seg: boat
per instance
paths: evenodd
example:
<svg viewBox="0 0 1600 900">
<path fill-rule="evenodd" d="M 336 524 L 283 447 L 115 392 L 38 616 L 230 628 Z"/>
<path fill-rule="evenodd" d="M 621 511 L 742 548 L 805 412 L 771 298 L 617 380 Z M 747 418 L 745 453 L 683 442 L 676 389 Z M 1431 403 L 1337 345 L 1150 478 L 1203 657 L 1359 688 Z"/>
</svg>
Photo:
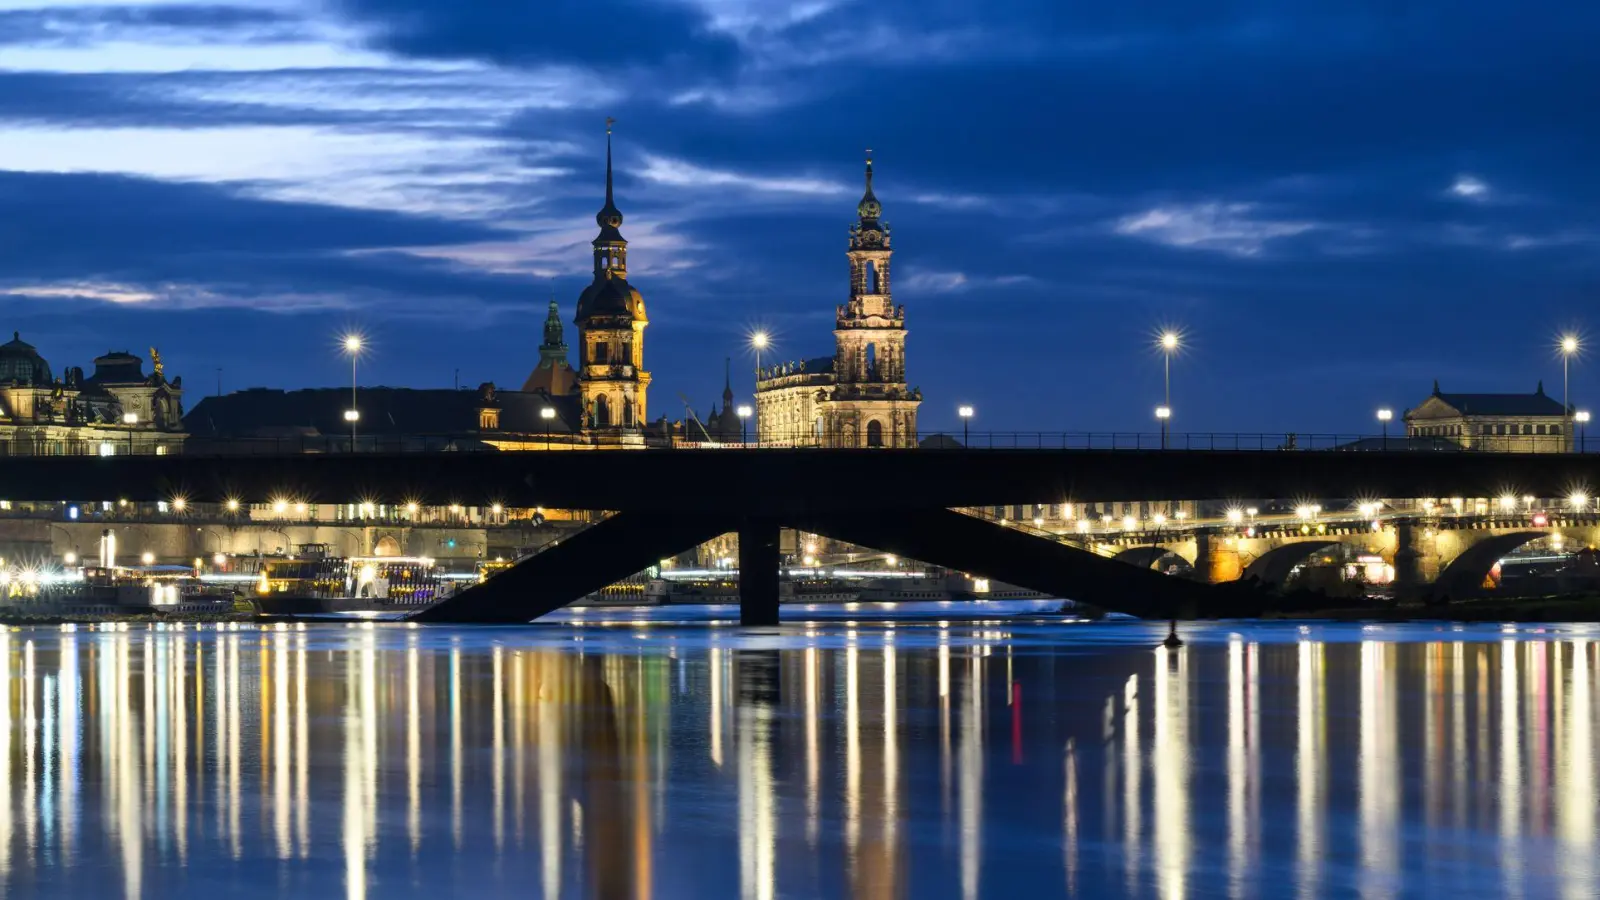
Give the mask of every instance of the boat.
<svg viewBox="0 0 1600 900">
<path fill-rule="evenodd" d="M 874 579 L 867 582 L 859 597 L 864 602 L 976 601 L 981 600 L 1034 600 L 1055 599 L 1043 593 L 1003 583 L 940 570 L 931 570 L 923 575 L 893 576 Z"/>
<path fill-rule="evenodd" d="M 294 556 L 266 559 L 260 570 L 253 599 L 259 612 L 266 615 L 308 615 L 362 613 L 400 613 L 420 610 L 442 599 L 445 593 L 439 571 L 433 559 L 418 557 L 334 557 L 326 555 L 326 545 L 302 545 Z"/>
<path fill-rule="evenodd" d="M 652 580 L 645 587 L 644 602 L 660 605 L 708 605 L 737 604 L 740 600 L 739 580 L 737 574 L 719 576 Z M 862 591 L 851 582 L 842 579 L 818 577 L 781 579 L 779 586 L 779 604 L 820 604 L 857 602 Z"/>
<path fill-rule="evenodd" d="M 38 575 L 0 578 L 0 611 L 27 616 L 72 616 L 77 617 L 221 615 L 239 611 L 239 594 L 231 589 L 205 584 L 195 577 L 193 568 L 177 566 L 113 567 L 84 567 L 44 579 Z"/>
</svg>

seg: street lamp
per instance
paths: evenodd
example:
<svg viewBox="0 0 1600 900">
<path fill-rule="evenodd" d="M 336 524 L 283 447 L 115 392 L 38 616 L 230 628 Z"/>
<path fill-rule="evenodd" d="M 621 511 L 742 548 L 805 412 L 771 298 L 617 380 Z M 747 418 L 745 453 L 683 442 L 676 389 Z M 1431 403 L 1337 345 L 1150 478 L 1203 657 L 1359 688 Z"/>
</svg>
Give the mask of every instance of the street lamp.
<svg viewBox="0 0 1600 900">
<path fill-rule="evenodd" d="M 1570 360 L 1581 350 L 1581 343 L 1577 335 L 1568 333 L 1561 338 L 1559 345 L 1563 358 L 1563 409 L 1564 417 L 1571 415 L 1571 409 L 1569 402 L 1569 380 Z"/>
<path fill-rule="evenodd" d="M 1163 405 L 1156 408 L 1155 414 L 1161 425 L 1161 449 L 1167 449 L 1168 441 L 1168 421 L 1171 415 L 1171 407 Z"/>
<path fill-rule="evenodd" d="M 1574 418 L 1579 427 L 1580 433 L 1580 453 L 1586 452 L 1586 426 L 1590 419 L 1591 415 L 1589 411 L 1585 410 L 1581 410 L 1574 413 Z"/>
<path fill-rule="evenodd" d="M 963 447 L 969 446 L 969 426 L 970 420 L 974 415 L 974 408 L 970 405 L 963 405 L 958 408 L 958 415 L 962 419 L 963 427 Z"/>
<path fill-rule="evenodd" d="M 1164 397 L 1163 408 L 1168 410 L 1167 417 L 1163 417 L 1163 449 L 1166 448 L 1167 425 L 1165 418 L 1170 417 L 1171 403 L 1171 358 L 1181 347 L 1181 334 L 1174 330 L 1169 329 L 1162 332 L 1159 338 L 1159 345 L 1163 353 L 1164 365 Z"/>
<path fill-rule="evenodd" d="M 1387 450 L 1387 436 L 1388 424 L 1392 420 L 1393 416 L 1392 410 L 1388 408 L 1379 408 L 1376 414 L 1378 419 L 1382 425 L 1382 449 Z"/>
<path fill-rule="evenodd" d="M 748 405 L 741 405 L 737 407 L 737 416 L 739 417 L 741 425 L 741 443 L 748 443 L 747 433 L 748 421 L 753 413 L 752 408 Z"/>
<path fill-rule="evenodd" d="M 556 411 L 553 407 L 545 406 L 540 409 L 539 416 L 541 420 L 541 426 L 546 438 L 546 449 L 549 450 L 551 446 L 551 432 L 552 422 L 556 416 Z"/>
<path fill-rule="evenodd" d="M 357 426 L 360 417 L 357 404 L 357 364 L 364 347 L 364 339 L 358 334 L 352 333 L 346 335 L 342 340 L 343 351 L 350 356 L 352 377 L 351 384 L 351 404 L 350 409 L 346 411 L 344 418 L 350 424 L 351 436 L 351 453 L 356 452 Z"/>
<path fill-rule="evenodd" d="M 128 427 L 128 452 L 131 456 L 134 451 L 134 429 L 138 422 L 138 417 L 136 413 L 130 412 L 125 412 L 122 418 L 123 424 Z"/>
</svg>

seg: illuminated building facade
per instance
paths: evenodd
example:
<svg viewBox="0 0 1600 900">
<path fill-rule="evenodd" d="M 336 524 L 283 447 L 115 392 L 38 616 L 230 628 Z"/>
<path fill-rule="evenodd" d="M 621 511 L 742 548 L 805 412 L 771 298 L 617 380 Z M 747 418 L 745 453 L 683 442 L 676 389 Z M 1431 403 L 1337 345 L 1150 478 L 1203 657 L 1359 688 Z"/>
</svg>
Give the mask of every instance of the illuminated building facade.
<svg viewBox="0 0 1600 900">
<path fill-rule="evenodd" d="M 1571 412 L 1561 402 L 1546 395 L 1541 381 L 1532 394 L 1448 394 L 1441 392 L 1436 381 L 1431 395 L 1421 404 L 1403 414 L 1408 437 L 1445 439 L 1467 449 L 1506 452 L 1555 453 L 1573 450 L 1570 424 Z"/>
<path fill-rule="evenodd" d="M 14 333 L 13 340 L 0 346 L 0 455 L 118 455 L 130 452 L 165 453 L 182 444 L 185 437 L 182 428 L 181 377 L 168 382 L 158 351 L 151 351 L 154 372 L 146 376 L 142 359 L 122 350 L 96 358 L 94 374 L 86 378 L 81 368 L 69 367 L 59 379 L 36 349 Z"/>
<path fill-rule="evenodd" d="M 836 308 L 835 352 L 832 357 L 774 366 L 757 373 L 758 438 L 763 446 L 820 446 L 850 448 L 917 447 L 917 411 L 921 401 L 920 390 L 906 386 L 904 306 L 895 306 L 890 283 L 891 235 L 874 192 L 872 161 L 867 159 L 865 192 L 858 206 L 858 220 L 851 228 L 847 254 L 850 270 L 849 300 Z"/>
</svg>

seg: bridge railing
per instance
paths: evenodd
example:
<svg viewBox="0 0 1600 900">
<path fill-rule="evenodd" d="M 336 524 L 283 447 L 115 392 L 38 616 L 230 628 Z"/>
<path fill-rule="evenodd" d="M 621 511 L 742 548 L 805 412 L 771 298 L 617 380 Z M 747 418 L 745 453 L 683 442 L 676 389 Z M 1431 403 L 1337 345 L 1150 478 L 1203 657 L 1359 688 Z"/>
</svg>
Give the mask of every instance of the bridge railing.
<svg viewBox="0 0 1600 900">
<path fill-rule="evenodd" d="M 1310 451 L 1458 453 L 1577 453 L 1600 452 L 1600 440 L 1592 451 L 1585 438 L 1560 435 L 1486 435 L 1457 438 L 1310 432 L 1187 432 L 1170 434 L 1112 431 L 943 431 L 884 437 L 883 446 L 930 451 L 965 450 L 1050 450 L 1170 452 L 1222 451 L 1277 452 Z M 217 437 L 149 432 L 114 440 L 37 440 L 0 434 L 0 457 L 241 456 L 279 456 L 309 454 L 368 454 L 536 452 L 586 449 L 592 445 L 568 435 L 517 434 L 498 432 L 351 436 Z M 752 434 L 737 439 L 689 442 L 646 434 L 643 441 L 623 445 L 661 452 L 713 452 L 732 449 L 872 448 L 865 437 L 768 431 L 760 438 Z"/>
</svg>

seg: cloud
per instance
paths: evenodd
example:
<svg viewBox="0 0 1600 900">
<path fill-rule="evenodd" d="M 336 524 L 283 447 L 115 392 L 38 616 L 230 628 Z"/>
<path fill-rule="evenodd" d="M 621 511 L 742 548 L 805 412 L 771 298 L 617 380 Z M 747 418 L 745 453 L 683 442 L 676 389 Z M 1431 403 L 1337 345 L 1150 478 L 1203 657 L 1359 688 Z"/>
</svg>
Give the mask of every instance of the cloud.
<svg viewBox="0 0 1600 900">
<path fill-rule="evenodd" d="M 639 178 L 673 187 L 701 188 L 708 187 L 737 187 L 753 191 L 828 196 L 845 194 L 848 189 L 841 183 L 825 179 L 805 176 L 772 177 L 709 169 L 680 160 L 647 155 L 644 166 L 638 173 Z"/>
<path fill-rule="evenodd" d="M 994 288 L 1006 288 L 1033 283 L 1037 279 L 1027 275 L 977 276 L 958 271 L 944 271 L 912 268 L 909 273 L 902 276 L 894 287 L 902 296 L 933 295 L 961 293 Z"/>
<path fill-rule="evenodd" d="M 1490 191 L 1488 184 L 1475 176 L 1463 174 L 1458 176 L 1450 188 L 1448 193 L 1459 198 L 1477 201 L 1481 201 L 1488 198 Z"/>
<path fill-rule="evenodd" d="M 1115 233 L 1178 247 L 1209 250 L 1240 256 L 1253 256 L 1260 253 L 1271 240 L 1303 234 L 1319 227 L 1315 222 L 1261 219 L 1253 216 L 1256 208 L 1253 204 L 1207 202 L 1198 204 L 1160 206 L 1119 218 L 1113 225 Z"/>
</svg>

